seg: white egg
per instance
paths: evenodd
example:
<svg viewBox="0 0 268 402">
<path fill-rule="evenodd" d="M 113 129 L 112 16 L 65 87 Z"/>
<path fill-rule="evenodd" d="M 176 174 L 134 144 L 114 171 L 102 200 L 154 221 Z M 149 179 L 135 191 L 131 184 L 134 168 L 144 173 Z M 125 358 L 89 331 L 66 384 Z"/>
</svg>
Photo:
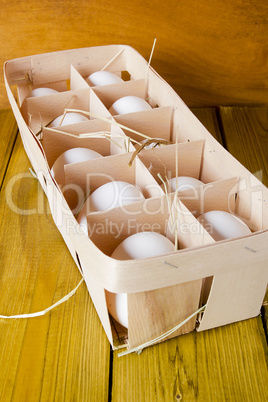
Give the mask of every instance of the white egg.
<svg viewBox="0 0 268 402">
<path fill-rule="evenodd" d="M 139 232 L 132 235 L 127 238 L 121 243 L 118 246 L 114 251 L 111 257 L 120 260 L 138 259 L 143 258 L 148 258 L 171 253 L 174 251 L 174 244 L 164 236 L 155 232 Z M 127 298 L 127 294 L 123 293 L 113 293 L 106 290 L 106 298 L 108 310 L 115 320 L 128 329 L 128 317 Z"/>
<path fill-rule="evenodd" d="M 55 127 L 62 126 L 79 123 L 81 122 L 88 121 L 88 118 L 84 115 L 80 113 L 73 112 L 69 112 L 68 114 L 67 112 L 63 120 L 63 114 L 58 117 L 51 122 L 49 126 L 50 127 Z"/>
<path fill-rule="evenodd" d="M 85 234 L 88 234 L 87 223 L 87 214 L 94 212 L 100 211 L 104 211 L 112 208 L 121 207 L 144 199 L 144 197 L 140 190 L 132 184 L 122 181 L 111 181 L 101 186 L 94 191 L 87 199 L 77 218 L 78 223 L 80 224 L 81 228 Z"/>
<path fill-rule="evenodd" d="M 187 176 L 178 176 L 178 178 L 174 177 L 167 181 L 166 184 L 167 190 L 170 192 L 174 192 L 176 191 L 176 187 L 178 184 L 178 191 L 188 190 L 189 189 L 197 187 L 203 184 L 203 182 L 197 179 Z M 165 187 L 163 183 L 161 186 L 164 191 Z"/>
<path fill-rule="evenodd" d="M 111 256 L 113 258 L 120 260 L 139 259 L 144 258 L 148 258 L 169 253 L 174 251 L 174 244 L 166 237 L 156 232 L 145 231 L 136 233 L 128 237 L 118 245 Z"/>
<path fill-rule="evenodd" d="M 88 81 L 89 79 L 91 85 L 96 86 L 110 85 L 111 84 L 120 83 L 124 81 L 121 78 L 115 74 L 108 71 L 97 71 L 88 76 Z"/>
<path fill-rule="evenodd" d="M 109 112 L 113 115 L 117 115 L 130 113 L 142 111 L 151 110 L 151 106 L 143 99 L 139 97 L 135 96 L 126 96 L 121 98 L 114 102 L 112 106 L 110 107 Z"/>
<path fill-rule="evenodd" d="M 53 165 L 51 169 L 51 173 L 52 175 L 60 186 L 64 186 L 65 179 L 64 170 L 64 166 L 68 164 L 81 162 L 102 157 L 102 155 L 95 151 L 90 149 L 78 147 L 77 148 L 73 148 L 66 151 L 61 154 L 56 160 Z"/>
<path fill-rule="evenodd" d="M 214 210 L 205 213 L 199 216 L 198 220 L 215 240 L 217 241 L 225 239 L 235 238 L 245 236 L 251 234 L 251 230 L 249 228 L 241 219 L 234 215 L 224 211 Z"/>
<path fill-rule="evenodd" d="M 41 87 L 32 90 L 31 95 L 33 97 L 37 97 L 41 96 L 50 95 L 56 93 L 58 93 L 58 91 L 54 89 L 51 88 Z"/>
<path fill-rule="evenodd" d="M 106 295 L 106 299 L 108 310 L 112 317 L 119 323 L 126 328 L 128 328 L 128 322 L 127 301 L 127 294 L 125 293 L 116 293 L 108 292 L 106 289 L 105 293 Z"/>
</svg>

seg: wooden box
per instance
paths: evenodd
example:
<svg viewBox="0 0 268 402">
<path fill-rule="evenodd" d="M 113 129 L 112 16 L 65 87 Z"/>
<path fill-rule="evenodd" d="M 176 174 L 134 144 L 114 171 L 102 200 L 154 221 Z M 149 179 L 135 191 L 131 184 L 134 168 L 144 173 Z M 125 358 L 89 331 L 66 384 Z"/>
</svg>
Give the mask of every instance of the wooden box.
<svg viewBox="0 0 268 402">
<path fill-rule="evenodd" d="M 17 121 L 24 146 L 30 161 L 47 196 L 53 218 L 67 245 L 85 281 L 108 338 L 113 348 L 126 346 L 133 348 L 158 337 L 174 327 L 206 304 L 203 314 L 196 315 L 169 337 L 196 330 L 201 331 L 256 316 L 260 311 L 268 280 L 268 190 L 215 140 L 172 89 L 132 47 L 121 45 L 112 45 L 63 51 L 6 61 L 4 68 L 6 87 L 10 103 Z M 51 175 L 50 170 L 55 159 L 67 149 L 80 146 L 90 148 L 102 153 L 104 158 L 65 166 L 65 182 L 79 186 L 84 197 L 88 190 L 88 175 L 91 179 L 91 190 L 110 180 L 124 180 L 139 186 L 145 198 L 125 207 L 87 215 L 87 222 L 91 229 L 90 237 L 82 232 L 73 212 L 78 199 L 71 194 L 63 192 Z M 143 259 L 120 261 L 110 257 L 113 250 L 127 236 L 141 230 L 160 232 L 179 244 L 179 249 L 169 254 Z M 196 218 L 199 214 L 212 210 L 223 210 L 238 215 L 249 227 L 252 234 L 234 239 L 215 241 Z M 125 329 L 109 316 L 104 289 L 116 293 L 127 293 L 129 328 Z M 135 95 L 147 100 L 152 108 L 149 110 L 111 116 L 109 109 L 115 100 L 127 95 Z M 163 177 L 185 175 L 200 179 L 204 183 L 192 194 L 191 190 L 165 194 L 159 174 Z M 45 126 L 67 109 L 88 111 L 89 121 L 52 129 Z M 90 86 L 87 76 L 104 68 L 124 79 L 120 83 L 98 86 Z M 151 138 L 161 138 L 169 141 L 168 145 L 140 151 L 129 165 L 137 144 L 142 138 L 139 133 Z M 56 93 L 35 98 L 31 96 L 31 90 L 38 87 L 56 88 Z M 177 222 L 175 236 L 170 224 L 175 213 Z M 122 229 L 116 236 L 112 229 L 117 225 Z M 104 231 L 93 230 L 107 223 Z M 15 101 L 14 90 L 18 95 Z"/>
</svg>

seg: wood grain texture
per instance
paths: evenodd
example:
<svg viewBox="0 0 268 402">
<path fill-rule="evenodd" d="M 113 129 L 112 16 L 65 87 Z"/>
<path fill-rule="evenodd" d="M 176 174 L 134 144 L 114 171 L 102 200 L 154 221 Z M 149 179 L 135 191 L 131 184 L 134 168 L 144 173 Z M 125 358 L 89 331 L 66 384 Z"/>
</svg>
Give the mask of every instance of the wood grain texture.
<svg viewBox="0 0 268 402">
<path fill-rule="evenodd" d="M 47 0 L 41 2 L 9 0 L 1 3 L 1 33 L 0 56 L 1 64 L 13 58 L 52 51 L 115 43 L 128 44 L 136 48 L 148 61 L 154 38 L 158 38 L 151 66 L 178 92 L 188 105 L 197 106 L 226 104 L 267 103 L 268 97 L 267 66 L 267 35 L 268 3 L 261 0 L 254 1 L 254 8 L 249 0 L 228 2 L 221 0 L 195 0 L 190 3 L 186 0 L 170 0 L 167 4 L 159 1 L 155 2 L 153 8 L 151 3 L 138 1 L 126 2 L 122 0 L 112 1 L 97 0 L 87 1 L 61 0 L 57 1 Z M 0 106 L 7 108 L 8 104 L 1 73 L 0 82 Z"/>
<path fill-rule="evenodd" d="M 0 319 L 0 401 L 15 400 L 42 401 L 55 400 L 89 400 L 89 394 L 95 400 L 107 400 L 109 388 L 109 368 L 110 346 L 84 283 L 83 283 L 72 298 L 42 317 L 12 320 Z M 15 145 L 0 196 L 0 245 L 1 272 L 0 281 L 1 291 L 0 314 L 9 315 L 41 311 L 48 307 L 69 293 L 80 281 L 81 277 L 51 217 L 46 198 L 37 180 L 32 177 L 29 171 L 29 163 L 19 137 Z"/>
<path fill-rule="evenodd" d="M 8 109 L 6 110 L 0 110 L 0 188 L 1 188 L 4 177 L 8 163 L 12 150 L 16 136 L 18 131 L 16 122 L 12 110 Z"/>
<path fill-rule="evenodd" d="M 265 401 L 268 397 L 267 385 L 268 375 L 266 362 L 267 356 L 267 347 L 260 318 L 249 320 L 197 334 L 193 333 L 181 336 L 144 350 L 139 356 L 135 354 L 122 357 L 118 357 L 116 352 L 114 353 L 113 366 L 113 377 L 112 402 L 125 401 L 131 402 L 136 401 L 201 401 Z"/>
<path fill-rule="evenodd" d="M 220 107 L 220 117 L 221 117 L 223 133 L 228 151 L 250 171 L 256 175 L 267 187 L 268 185 L 268 106 L 262 107 Z M 267 331 L 268 319 L 268 308 L 267 304 L 268 298 L 268 291 L 267 291 L 262 312 Z"/>
</svg>

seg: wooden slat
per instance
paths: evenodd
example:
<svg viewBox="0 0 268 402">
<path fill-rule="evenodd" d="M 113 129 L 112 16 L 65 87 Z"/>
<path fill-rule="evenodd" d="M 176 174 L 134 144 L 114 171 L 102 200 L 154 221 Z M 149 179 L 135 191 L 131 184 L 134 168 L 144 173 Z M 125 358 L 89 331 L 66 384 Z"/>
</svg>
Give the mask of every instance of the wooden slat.
<svg viewBox="0 0 268 402">
<path fill-rule="evenodd" d="M 5 173 L 7 166 L 12 150 L 16 136 L 18 131 L 15 119 L 12 110 L 8 109 L 6 110 L 0 110 L 0 189 L 2 184 Z"/>
<path fill-rule="evenodd" d="M 0 318 L 0 400 L 42 401 L 55 400 L 89 400 L 104 401 L 108 399 L 109 387 L 109 368 L 110 346 L 84 283 L 83 282 L 73 297 L 44 316 L 36 318 L 9 320 Z M 48 204 L 41 187 L 29 172 L 29 163 L 21 142 L 18 136 L 0 195 L 0 244 L 1 268 L 0 283 L 1 289 L 0 314 L 9 315 L 40 311 L 48 307 L 69 293 L 80 282 L 81 276 L 50 215 Z M 12 116 L 8 113 L 7 119 Z"/>
<path fill-rule="evenodd" d="M 127 355 L 119 358 L 115 351 L 113 361 L 112 401 L 156 401 L 213 401 L 217 400 L 221 401 L 230 400 L 234 401 L 247 400 L 262 401 L 268 398 L 267 384 L 268 376 L 266 361 L 267 353 L 267 346 L 261 318 L 259 315 L 257 318 L 198 333 L 194 332 L 181 336 L 146 349 L 139 355 Z M 215 109 L 195 109 L 194 112 L 201 121 L 218 140 L 221 134 L 217 121 Z"/>
<path fill-rule="evenodd" d="M 250 171 L 258 177 L 263 182 L 265 186 L 268 186 L 268 109 L 267 105 L 262 107 L 220 107 L 220 117 L 221 117 L 223 133 L 228 151 Z M 268 323 L 268 308 L 267 304 L 268 298 L 268 291 L 267 291 L 264 304 L 262 311 L 264 321 L 267 329 Z"/>
</svg>

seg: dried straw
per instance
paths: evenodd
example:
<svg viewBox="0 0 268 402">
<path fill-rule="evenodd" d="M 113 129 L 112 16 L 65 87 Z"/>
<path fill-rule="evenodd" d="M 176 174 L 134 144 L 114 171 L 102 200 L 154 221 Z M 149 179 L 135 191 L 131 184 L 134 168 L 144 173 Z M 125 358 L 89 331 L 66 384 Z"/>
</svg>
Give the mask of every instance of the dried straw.
<svg viewBox="0 0 268 402">
<path fill-rule="evenodd" d="M 102 71 L 104 71 L 117 57 L 123 52 L 124 48 L 122 49 L 108 62 L 101 70 Z"/>
<path fill-rule="evenodd" d="M 88 116 L 90 116 L 116 126 L 124 130 L 126 130 L 142 137 L 143 138 L 150 139 L 152 138 L 148 136 L 130 128 L 115 121 L 116 120 L 111 120 L 111 118 L 107 118 L 102 116 L 100 116 L 88 111 L 84 111 L 75 109 L 66 109 L 66 112 L 79 112 Z M 131 141 L 136 142 L 138 142 L 132 139 L 131 140 Z"/>
<path fill-rule="evenodd" d="M 127 350 L 122 352 L 118 354 L 118 357 L 122 357 L 122 356 L 130 354 L 134 352 L 140 354 L 145 347 L 148 347 L 154 344 L 163 340 L 170 335 L 180 328 L 190 320 L 196 316 L 198 314 L 204 311 L 206 307 L 206 305 L 204 305 L 192 314 L 189 316 L 179 324 L 174 327 L 170 330 L 159 336 L 143 344 L 132 349 Z"/>
<path fill-rule="evenodd" d="M 158 139 L 151 138 L 151 139 L 146 140 L 146 142 L 142 144 L 134 151 L 132 156 L 129 162 L 129 166 L 130 168 L 135 158 L 144 148 L 145 147 L 151 144 L 155 144 L 154 147 L 155 147 L 162 144 L 162 145 L 166 145 L 170 144 L 170 141 L 166 140 Z"/>
<path fill-rule="evenodd" d="M 178 236 L 177 231 L 177 227 L 176 222 L 173 216 L 171 205 L 170 206 L 169 194 L 167 190 L 167 186 L 165 181 L 163 179 L 160 173 L 157 174 L 157 175 L 160 179 L 162 182 L 164 186 L 166 199 L 167 201 L 169 212 L 170 217 L 172 222 L 172 226 L 174 231 L 175 242 L 174 243 L 175 250 L 176 252 L 178 248 L 177 241 Z"/>
<path fill-rule="evenodd" d="M 153 44 L 149 60 L 147 66 L 145 77 L 147 78 L 148 77 L 149 69 L 151 62 L 154 51 L 155 46 L 156 42 L 156 38 L 155 37 Z"/>
<path fill-rule="evenodd" d="M 176 225 L 175 234 L 175 246 L 178 250 L 179 245 L 178 244 L 178 231 L 177 227 L 178 223 L 178 202 L 177 204 L 178 198 L 178 130 L 176 133 L 176 141 L 175 154 L 175 158 L 176 164 L 175 162 L 176 176 L 176 182 L 175 201 L 175 221 Z"/>
<path fill-rule="evenodd" d="M 82 278 L 78 284 L 72 291 L 57 302 L 52 305 L 44 310 L 38 312 L 26 314 L 13 315 L 9 316 L 0 315 L 0 318 L 7 319 L 17 319 L 28 318 L 32 318 L 45 315 L 47 313 L 58 306 L 66 301 L 75 294 L 78 289 L 84 280 L 84 278 Z"/>
</svg>

